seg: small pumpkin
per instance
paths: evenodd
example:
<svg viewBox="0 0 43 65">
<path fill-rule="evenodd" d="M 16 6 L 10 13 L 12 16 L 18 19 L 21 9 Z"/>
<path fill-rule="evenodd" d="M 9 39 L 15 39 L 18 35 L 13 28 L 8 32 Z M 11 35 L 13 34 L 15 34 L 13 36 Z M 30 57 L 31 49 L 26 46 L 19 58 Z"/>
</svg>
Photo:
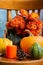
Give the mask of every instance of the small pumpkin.
<svg viewBox="0 0 43 65">
<path fill-rule="evenodd" d="M 13 44 L 13 42 L 7 38 L 0 38 L 0 53 L 5 53 L 6 49 L 6 46 L 12 46 Z"/>
<path fill-rule="evenodd" d="M 35 59 L 42 58 L 43 56 L 43 48 L 38 44 L 40 43 L 35 42 L 37 43 L 34 43 L 30 50 L 31 57 Z"/>
<path fill-rule="evenodd" d="M 43 47 L 43 37 L 41 36 L 30 36 L 22 38 L 21 43 L 20 41 L 20 46 L 25 52 L 29 53 L 29 51 L 32 46 L 35 42 L 38 42 L 39 45 Z"/>
</svg>

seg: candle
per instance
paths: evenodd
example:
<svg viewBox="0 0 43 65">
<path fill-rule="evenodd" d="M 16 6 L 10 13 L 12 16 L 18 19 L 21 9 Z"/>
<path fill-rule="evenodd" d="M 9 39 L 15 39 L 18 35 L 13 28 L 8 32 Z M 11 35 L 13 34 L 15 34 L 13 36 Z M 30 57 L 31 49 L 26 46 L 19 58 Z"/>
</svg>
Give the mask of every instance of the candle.
<svg viewBox="0 0 43 65">
<path fill-rule="evenodd" d="M 17 56 L 17 46 L 15 45 L 11 45 L 13 46 L 7 46 L 6 49 L 6 57 L 9 58 L 16 58 Z"/>
</svg>

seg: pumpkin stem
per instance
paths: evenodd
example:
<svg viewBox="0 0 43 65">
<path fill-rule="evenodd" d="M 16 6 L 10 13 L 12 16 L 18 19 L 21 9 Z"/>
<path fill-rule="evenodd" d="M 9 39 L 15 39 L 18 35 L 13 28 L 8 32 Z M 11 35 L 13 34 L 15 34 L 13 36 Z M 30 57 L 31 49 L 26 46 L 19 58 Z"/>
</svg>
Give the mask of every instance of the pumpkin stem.
<svg viewBox="0 0 43 65">
<path fill-rule="evenodd" d="M 24 30 L 29 34 L 31 35 L 29 36 L 34 36 L 31 32 L 30 30 L 26 29 Z"/>
</svg>

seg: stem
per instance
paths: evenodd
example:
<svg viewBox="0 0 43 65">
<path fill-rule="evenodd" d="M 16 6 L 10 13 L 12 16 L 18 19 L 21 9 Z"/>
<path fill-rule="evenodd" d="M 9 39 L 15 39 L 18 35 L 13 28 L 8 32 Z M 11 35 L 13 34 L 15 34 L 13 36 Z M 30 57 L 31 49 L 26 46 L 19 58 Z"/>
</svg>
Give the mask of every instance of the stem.
<svg viewBox="0 0 43 65">
<path fill-rule="evenodd" d="M 24 30 L 29 34 L 31 35 L 29 36 L 34 36 L 31 32 L 30 30 L 26 29 Z"/>
</svg>

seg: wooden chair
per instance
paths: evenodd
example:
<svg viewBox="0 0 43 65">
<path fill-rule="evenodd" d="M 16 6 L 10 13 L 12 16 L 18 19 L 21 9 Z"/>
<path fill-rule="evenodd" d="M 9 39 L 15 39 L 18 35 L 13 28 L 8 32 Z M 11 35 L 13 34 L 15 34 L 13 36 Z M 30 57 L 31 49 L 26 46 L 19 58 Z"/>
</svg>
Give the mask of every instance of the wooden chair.
<svg viewBox="0 0 43 65">
<path fill-rule="evenodd" d="M 4 0 L 1 0 L 0 3 L 0 8 L 5 9 L 7 9 L 7 20 L 10 20 L 11 18 L 11 10 L 16 10 L 16 14 L 17 12 L 17 11 L 21 9 L 31 10 L 35 11 L 33 10 L 38 9 L 38 13 L 40 13 L 40 9 L 43 9 L 43 0 L 22 0 L 24 1 L 20 0 L 6 0 L 8 1 Z"/>
<path fill-rule="evenodd" d="M 7 22 L 8 20 L 11 20 L 11 10 L 16 10 L 16 15 L 19 9 L 20 10 L 20 9 L 32 10 L 34 12 L 35 10 L 38 10 L 38 12 L 40 14 L 40 10 L 43 9 L 43 0 L 0 0 L 0 7 L 1 9 L 7 9 Z M 37 61 L 32 61 L 32 62 L 29 62 L 27 61 L 27 63 L 25 63 L 25 61 L 22 61 L 22 63 L 21 62 L 17 62 L 17 63 L 13 61 L 12 61 L 12 63 L 10 61 L 8 61 L 8 64 L 7 61 L 4 61 L 5 59 L 3 61 L 2 60 L 0 61 L 1 65 L 4 65 L 7 64 L 8 65 L 9 62 L 9 65 L 14 65 L 15 64 L 15 65 L 22 65 L 24 63 L 24 65 L 28 64 L 27 65 L 43 65 L 43 59 L 40 60 L 37 60 Z M 19 63 L 21 63 L 21 64 L 19 64 Z M 2 62 L 4 62 L 2 63 Z M 17 64 L 18 63 L 18 64 Z"/>
<path fill-rule="evenodd" d="M 20 0 L 6 0 L 8 1 L 4 0 L 1 0 L 0 3 L 0 8 L 5 9 L 7 9 L 7 21 L 11 20 L 11 10 L 16 10 L 16 14 L 17 14 L 18 10 L 22 9 L 31 10 L 34 12 L 36 10 L 38 10 L 39 16 L 40 14 L 40 10 L 43 9 L 43 0 L 22 0 L 24 1 Z M 7 32 L 5 31 L 4 31 L 5 33 Z M 4 36 L 5 38 L 5 35 Z"/>
<path fill-rule="evenodd" d="M 23 0 L 25 1 L 19 0 L 6 0 L 8 1 L 4 0 L 1 0 L 0 3 L 0 8 L 5 9 L 7 9 L 7 21 L 10 20 L 11 20 L 11 10 L 16 10 L 16 15 L 18 11 L 18 10 L 23 9 L 21 8 L 28 10 L 32 10 L 34 12 L 37 8 L 38 10 L 39 15 L 40 14 L 40 10 L 43 9 L 43 0 Z M 5 31 L 5 33 L 6 33 L 6 32 Z M 4 36 L 5 38 L 5 35 Z"/>
</svg>

